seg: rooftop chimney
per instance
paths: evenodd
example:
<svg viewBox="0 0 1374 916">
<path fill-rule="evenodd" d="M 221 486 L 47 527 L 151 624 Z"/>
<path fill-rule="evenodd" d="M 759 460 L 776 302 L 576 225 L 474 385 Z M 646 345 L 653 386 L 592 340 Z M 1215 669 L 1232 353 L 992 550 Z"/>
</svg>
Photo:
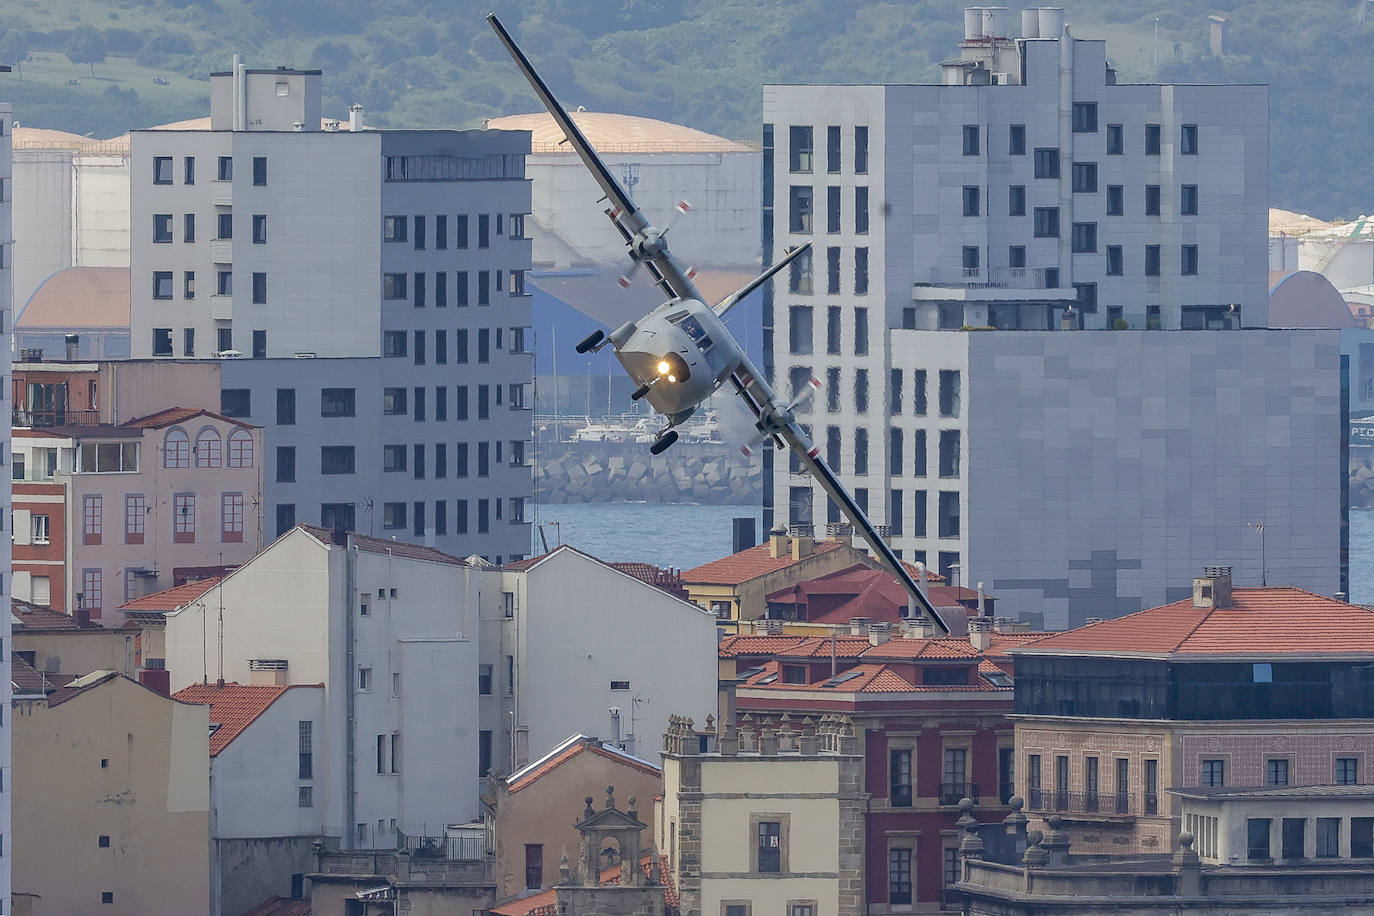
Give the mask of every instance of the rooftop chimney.
<svg viewBox="0 0 1374 916">
<path fill-rule="evenodd" d="M 75 334 L 66 334 L 64 338 L 66 357 L 67 361 L 76 361 L 79 357 L 79 335 Z"/>
<path fill-rule="evenodd" d="M 814 538 L 811 534 L 798 533 L 791 539 L 791 556 L 795 562 L 810 556 L 814 553 Z"/>
<path fill-rule="evenodd" d="M 780 524 L 770 530 L 768 543 L 769 549 L 769 558 L 778 559 L 787 556 L 788 550 L 788 540 L 785 527 Z"/>
<path fill-rule="evenodd" d="M 348 108 L 350 113 L 349 124 L 349 128 L 350 132 L 355 132 L 362 129 L 361 121 L 360 117 L 364 107 L 359 103 L 355 103 Z"/>
<path fill-rule="evenodd" d="M 979 616 L 969 618 L 967 622 L 969 638 L 972 647 L 980 652 L 986 651 L 989 647 L 992 621 L 986 617 Z"/>
<path fill-rule="evenodd" d="M 1193 588 L 1193 607 L 1198 608 L 1217 608 L 1221 609 L 1233 607 L 1232 596 L 1232 566 L 1206 566 L 1203 571 L 1203 575 L 1194 579 Z"/>
</svg>

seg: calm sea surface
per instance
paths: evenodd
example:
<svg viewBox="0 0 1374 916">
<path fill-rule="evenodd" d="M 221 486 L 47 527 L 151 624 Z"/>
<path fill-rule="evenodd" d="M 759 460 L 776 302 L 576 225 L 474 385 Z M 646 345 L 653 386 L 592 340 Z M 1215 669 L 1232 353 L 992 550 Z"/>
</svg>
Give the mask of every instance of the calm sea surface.
<svg viewBox="0 0 1374 916">
<path fill-rule="evenodd" d="M 755 540 L 762 540 L 761 509 L 747 506 L 714 506 L 631 503 L 594 503 L 540 506 L 537 514 L 550 547 L 564 542 L 606 561 L 641 561 L 685 570 L 731 553 L 731 519 L 742 515 L 755 518 Z M 1352 511 L 1350 517 L 1351 601 L 1374 605 L 1374 511 Z M 543 553 L 537 525 L 531 554 Z"/>
</svg>

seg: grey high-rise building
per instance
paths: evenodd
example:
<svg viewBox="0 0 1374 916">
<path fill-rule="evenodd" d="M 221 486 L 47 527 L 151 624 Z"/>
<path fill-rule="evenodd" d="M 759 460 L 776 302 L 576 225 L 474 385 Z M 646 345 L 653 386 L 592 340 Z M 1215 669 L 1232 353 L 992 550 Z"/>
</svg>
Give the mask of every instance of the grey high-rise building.
<svg viewBox="0 0 1374 916">
<path fill-rule="evenodd" d="M 1073 38 L 1058 9 L 1026 10 L 1014 39 L 1003 8 L 970 8 L 958 58 L 943 64 L 941 85 L 777 85 L 764 87 L 764 251 L 812 241 L 811 261 L 794 266 L 765 309 L 766 367 L 785 396 L 816 376 L 823 385 L 804 418 L 825 455 L 899 551 L 971 586 L 981 580 L 1007 610 L 1035 614 L 1060 627 L 1174 600 L 1168 584 L 1189 580 L 1203 564 L 1230 564 L 1244 583 L 1279 582 L 1331 593 L 1343 587 L 1341 366 L 1335 332 L 1267 331 L 1267 86 L 1118 84 L 1103 41 Z M 839 524 L 839 511 L 782 453 L 766 453 L 765 523 Z M 1248 525 L 1265 519 L 1264 539 Z"/>
<path fill-rule="evenodd" d="M 446 552 L 505 560 L 526 555 L 531 539 L 524 508 L 532 493 L 530 307 L 524 284 L 532 250 L 523 225 L 530 208 L 530 186 L 523 173 L 530 135 L 524 131 L 366 130 L 357 122 L 320 120 L 319 71 L 247 69 L 237 62 L 232 72 L 212 74 L 211 130 L 137 130 L 131 135 L 131 331 L 133 356 L 223 359 L 223 413 L 265 426 L 264 516 L 269 537 L 300 521 L 433 544 Z"/>
</svg>

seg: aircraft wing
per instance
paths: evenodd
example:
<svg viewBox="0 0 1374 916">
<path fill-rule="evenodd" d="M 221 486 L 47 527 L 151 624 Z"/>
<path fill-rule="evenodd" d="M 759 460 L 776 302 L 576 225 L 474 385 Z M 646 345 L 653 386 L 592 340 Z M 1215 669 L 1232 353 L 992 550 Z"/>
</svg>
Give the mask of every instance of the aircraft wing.
<svg viewBox="0 0 1374 916">
<path fill-rule="evenodd" d="M 606 212 L 629 246 L 633 258 L 648 267 L 661 289 L 670 296 L 705 301 L 688 274 L 668 251 L 665 240 L 637 207 L 580 130 L 573 119 L 557 100 L 493 12 L 486 17 L 502 43 L 543 104 L 559 126 L 604 193 L 610 205 Z"/>
<path fill-rule="evenodd" d="M 906 567 L 895 554 L 820 455 L 820 449 L 796 420 L 791 408 L 785 405 L 752 365 L 747 362 L 730 378 L 738 393 L 758 419 L 760 431 L 787 445 L 797 456 L 871 548 L 880 564 L 904 586 L 914 602 L 942 635 L 949 635 L 949 629 L 915 581 Z"/>
</svg>

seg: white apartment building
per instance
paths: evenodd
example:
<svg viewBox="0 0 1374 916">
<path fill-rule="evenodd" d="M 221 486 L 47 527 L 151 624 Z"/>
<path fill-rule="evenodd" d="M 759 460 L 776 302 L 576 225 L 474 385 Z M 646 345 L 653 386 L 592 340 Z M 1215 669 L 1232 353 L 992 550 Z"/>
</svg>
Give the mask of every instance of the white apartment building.
<svg viewBox="0 0 1374 916">
<path fill-rule="evenodd" d="M 524 289 L 531 245 L 523 230 L 531 193 L 523 172 L 529 133 L 516 131 L 375 131 L 356 129 L 320 129 L 319 71 L 249 70 L 237 63 L 234 72 L 212 74 L 210 130 L 144 130 L 131 133 L 131 329 L 133 357 L 224 358 L 222 412 L 263 426 L 269 461 L 264 487 L 269 516 L 280 533 L 298 521 L 431 543 L 450 553 L 503 560 L 527 554 L 530 540 L 524 509 L 533 487 L 527 453 L 533 405 L 529 298 Z"/>
<path fill-rule="evenodd" d="M 478 676 L 477 619 L 487 573 L 430 548 L 353 534 L 342 539 L 322 529 L 299 525 L 189 605 L 165 615 L 165 661 L 173 691 L 223 678 L 230 682 L 324 685 L 323 718 L 314 728 L 312 775 L 297 787 L 309 786 L 327 837 L 337 837 L 344 849 L 395 849 L 399 836 L 442 836 L 444 825 L 471 822 L 478 814 L 477 794 L 454 789 L 477 784 L 478 697 L 472 687 Z"/>
<path fill-rule="evenodd" d="M 9 379 L 13 355 L 10 340 L 13 323 L 13 285 L 11 265 L 14 247 L 12 231 L 12 158 L 11 141 L 13 130 L 12 106 L 0 101 L 0 376 Z M 0 724 L 0 808 L 0 908 L 10 912 L 12 845 L 11 819 L 12 803 L 9 788 L 11 784 L 11 737 L 10 722 L 7 716 Z M 0 537 L 0 602 L 9 603 L 12 544 L 10 537 Z M 9 653 L 0 652 L 0 709 L 9 710 L 12 687 Z M 11 497 L 11 483 L 6 473 L 0 491 L 3 497 L 0 507 L 7 515 Z M 0 638 L 9 645 L 10 617 L 6 616 L 0 627 Z M 0 412 L 6 400 L 12 402 L 6 386 L 0 386 Z M 9 453 L 9 442 L 0 442 L 0 456 Z M 0 72 L 7 72 L 10 67 L 0 67 Z"/>
<path fill-rule="evenodd" d="M 567 545 L 499 570 L 499 605 L 489 612 L 483 604 L 479 698 L 482 721 L 479 748 L 482 775 L 492 768 L 507 775 L 543 755 L 573 732 L 596 736 L 642 756 L 654 751 L 674 709 L 709 709 L 714 707 L 717 675 L 715 618 L 709 611 Z"/>
<path fill-rule="evenodd" d="M 1315 331 L 1292 335 L 1240 328 L 1267 328 L 1267 91 L 1265 86 L 1118 85 L 1103 41 L 1074 39 L 1056 9 L 1025 10 L 1020 39 L 1009 38 L 1003 8 L 970 9 L 959 58 L 942 66 L 942 85 L 766 86 L 764 92 L 764 252 L 812 241 L 812 262 L 796 266 L 765 306 L 765 360 L 785 395 L 815 376 L 823 385 L 808 413 L 813 435 L 875 522 L 888 527 L 895 548 L 969 585 L 982 580 L 1011 613 L 1044 613 L 1048 625 L 1075 625 L 1086 615 L 1141 609 L 1173 599 L 1163 583 L 1185 580 L 1195 566 L 1226 561 L 1259 584 L 1262 546 L 1247 522 L 1265 519 L 1269 578 L 1327 593 L 1342 589 L 1338 342 Z M 818 486 L 784 455 L 765 453 L 765 527 L 777 521 L 818 525 L 842 520 Z"/>
</svg>

